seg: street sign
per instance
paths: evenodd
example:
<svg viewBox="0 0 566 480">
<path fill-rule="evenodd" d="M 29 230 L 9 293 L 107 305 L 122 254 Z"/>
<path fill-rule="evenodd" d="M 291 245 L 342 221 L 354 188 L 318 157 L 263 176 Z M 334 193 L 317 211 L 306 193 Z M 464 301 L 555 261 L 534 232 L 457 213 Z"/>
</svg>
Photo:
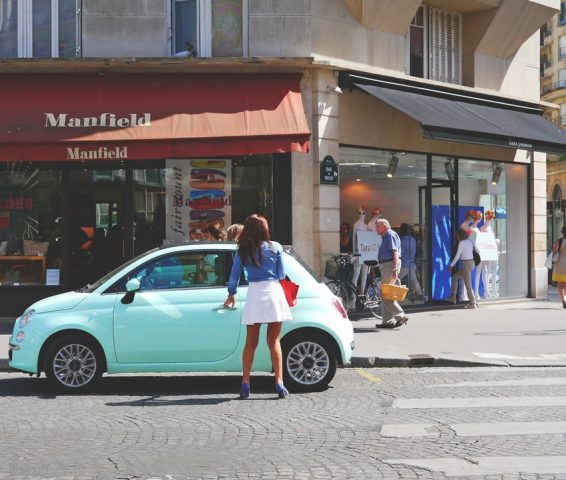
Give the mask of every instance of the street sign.
<svg viewBox="0 0 566 480">
<path fill-rule="evenodd" d="M 338 185 L 338 166 L 332 156 L 326 155 L 320 165 L 320 184 L 333 185 Z"/>
</svg>

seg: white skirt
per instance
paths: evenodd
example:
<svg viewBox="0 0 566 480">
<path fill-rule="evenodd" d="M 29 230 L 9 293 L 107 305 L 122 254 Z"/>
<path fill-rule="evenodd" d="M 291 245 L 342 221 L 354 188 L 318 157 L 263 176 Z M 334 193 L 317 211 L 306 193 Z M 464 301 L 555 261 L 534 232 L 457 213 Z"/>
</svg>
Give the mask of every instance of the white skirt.
<svg viewBox="0 0 566 480">
<path fill-rule="evenodd" d="M 243 311 L 241 323 L 245 325 L 264 323 L 280 322 L 292 319 L 290 310 L 280 283 L 276 280 L 265 280 L 267 281 L 251 282 L 249 283 L 245 306 Z"/>
</svg>

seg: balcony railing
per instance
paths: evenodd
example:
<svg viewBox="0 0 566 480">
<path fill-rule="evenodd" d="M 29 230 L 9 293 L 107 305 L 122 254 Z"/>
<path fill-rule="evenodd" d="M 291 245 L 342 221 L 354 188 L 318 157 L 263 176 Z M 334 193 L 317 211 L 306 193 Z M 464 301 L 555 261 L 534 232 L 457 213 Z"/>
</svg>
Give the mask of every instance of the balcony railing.
<svg viewBox="0 0 566 480">
<path fill-rule="evenodd" d="M 560 127 L 566 125 L 566 114 L 565 114 L 551 120 L 554 124 Z"/>
<path fill-rule="evenodd" d="M 557 90 L 566 88 L 566 81 L 564 80 L 562 81 L 556 82 L 551 84 L 544 87 L 543 86 L 542 93 L 544 94 Z"/>
</svg>

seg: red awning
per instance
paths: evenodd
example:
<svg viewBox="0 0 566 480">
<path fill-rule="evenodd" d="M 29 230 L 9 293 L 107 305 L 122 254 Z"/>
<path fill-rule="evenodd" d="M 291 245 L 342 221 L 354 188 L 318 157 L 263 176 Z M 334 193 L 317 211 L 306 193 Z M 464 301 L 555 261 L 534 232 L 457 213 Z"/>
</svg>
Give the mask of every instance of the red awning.
<svg viewBox="0 0 566 480">
<path fill-rule="evenodd" d="M 300 87 L 300 76 L 296 74 L 249 74 L 191 75 L 179 74 L 157 75 L 96 75 L 31 74 L 0 76 L 0 161 L 42 161 L 114 159 L 151 159 L 224 156 L 301 151 L 308 151 L 310 134 L 303 109 Z"/>
</svg>

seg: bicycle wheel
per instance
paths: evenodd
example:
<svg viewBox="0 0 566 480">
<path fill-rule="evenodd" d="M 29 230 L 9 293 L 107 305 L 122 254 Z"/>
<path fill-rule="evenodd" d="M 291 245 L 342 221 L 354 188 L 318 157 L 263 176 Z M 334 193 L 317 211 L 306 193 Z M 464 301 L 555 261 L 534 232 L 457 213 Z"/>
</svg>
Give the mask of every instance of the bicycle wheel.
<svg viewBox="0 0 566 480">
<path fill-rule="evenodd" d="M 348 293 L 347 288 L 344 287 L 340 281 L 331 281 L 325 284 L 331 291 L 335 295 L 341 299 L 344 308 L 347 310 L 349 305 L 349 297 Z"/>
<path fill-rule="evenodd" d="M 377 280 L 373 280 L 367 287 L 366 292 L 365 306 L 375 318 L 381 319 L 381 282 Z"/>
</svg>

